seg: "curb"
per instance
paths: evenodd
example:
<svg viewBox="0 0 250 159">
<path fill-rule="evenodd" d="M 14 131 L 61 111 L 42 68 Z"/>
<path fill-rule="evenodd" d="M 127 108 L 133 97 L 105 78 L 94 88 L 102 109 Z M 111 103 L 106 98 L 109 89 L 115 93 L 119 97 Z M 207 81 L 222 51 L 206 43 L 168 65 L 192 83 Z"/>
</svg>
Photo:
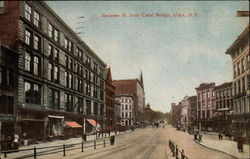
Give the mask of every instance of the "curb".
<svg viewBox="0 0 250 159">
<path fill-rule="evenodd" d="M 213 150 L 220 152 L 221 152 L 234 158 L 239 159 L 239 158 L 230 154 L 220 150 L 209 147 L 204 145 L 197 141 L 194 141 L 197 143 L 202 146 L 207 148 Z"/>
</svg>

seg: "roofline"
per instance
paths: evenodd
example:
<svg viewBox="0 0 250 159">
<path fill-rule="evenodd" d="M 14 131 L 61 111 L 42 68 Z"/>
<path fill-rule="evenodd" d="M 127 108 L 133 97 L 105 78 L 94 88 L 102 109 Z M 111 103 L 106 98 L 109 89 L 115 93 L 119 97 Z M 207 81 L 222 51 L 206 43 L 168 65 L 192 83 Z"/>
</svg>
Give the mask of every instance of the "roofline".
<svg viewBox="0 0 250 159">
<path fill-rule="evenodd" d="M 78 40 L 80 43 L 79 44 L 84 46 L 85 50 L 86 48 L 88 52 L 89 50 L 90 54 L 91 54 L 104 66 L 102 67 L 107 67 L 107 66 L 104 62 L 90 47 L 75 33 L 62 19 L 62 18 L 59 17 L 56 13 L 46 2 L 42 1 L 38 1 L 44 7 L 54 16 L 55 16 L 55 17 L 59 22 L 60 23 L 65 27 L 67 28 L 69 32 L 72 32 L 70 33 L 74 36 L 72 37 L 77 39 L 75 40 Z"/>
<path fill-rule="evenodd" d="M 242 33 L 241 31 L 241 33 L 231 45 L 226 51 L 225 54 L 231 55 L 233 50 L 238 43 L 242 41 L 241 40 L 244 38 L 247 38 L 249 36 L 249 23 L 248 25 L 243 31 Z M 248 32 L 248 36 L 247 35 Z"/>
</svg>

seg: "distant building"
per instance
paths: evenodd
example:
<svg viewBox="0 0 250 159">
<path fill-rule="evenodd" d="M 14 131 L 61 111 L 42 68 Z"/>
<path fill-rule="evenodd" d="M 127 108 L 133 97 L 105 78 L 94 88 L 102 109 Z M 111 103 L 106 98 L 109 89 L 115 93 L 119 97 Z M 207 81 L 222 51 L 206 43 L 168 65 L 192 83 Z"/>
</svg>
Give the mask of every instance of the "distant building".
<svg viewBox="0 0 250 159">
<path fill-rule="evenodd" d="M 227 82 L 229 83 L 224 83 L 215 87 L 214 89 L 216 97 L 215 99 L 216 107 L 216 111 L 214 117 L 214 121 L 216 124 L 215 128 L 217 132 L 222 131 L 222 132 L 227 131 L 232 131 L 231 126 L 231 117 L 233 106 L 233 99 L 232 82 Z"/>
<path fill-rule="evenodd" d="M 244 30 L 237 38 L 230 47 L 226 50 L 226 54 L 230 55 L 232 59 L 233 73 L 233 113 L 232 122 L 234 130 L 241 133 L 248 132 L 250 131 L 250 63 L 249 42 L 249 23 L 248 25 Z"/>
<path fill-rule="evenodd" d="M 115 121 L 116 127 L 115 127 L 117 130 L 117 125 L 121 124 L 120 123 L 121 117 L 121 104 L 119 100 L 119 98 L 115 98 L 115 106 L 114 111 Z"/>
<path fill-rule="evenodd" d="M 180 121 L 181 125 L 186 126 L 188 126 L 188 121 L 189 123 L 188 118 L 188 109 L 189 105 L 188 96 L 185 96 L 181 102 L 180 101 L 181 112 L 180 116 L 181 120 Z"/>
<path fill-rule="evenodd" d="M 181 108 L 180 104 L 182 103 L 177 104 L 175 103 L 171 103 L 171 115 L 172 119 L 170 120 L 172 120 L 172 124 L 175 125 L 180 125 L 181 121 Z"/>
<path fill-rule="evenodd" d="M 213 121 L 212 119 L 215 112 L 215 93 L 214 91 L 215 83 L 203 83 L 198 86 L 200 87 L 195 88 L 197 93 L 197 124 L 200 123 L 202 127 L 203 128 L 207 129 L 209 127 L 213 127 Z"/>
<path fill-rule="evenodd" d="M 110 68 L 106 68 L 104 73 L 106 85 L 105 84 L 106 92 L 106 96 L 105 114 L 105 118 L 104 123 L 105 121 L 104 128 L 105 130 L 110 131 L 114 131 L 115 127 L 115 88 L 112 84 L 112 79 L 111 70 Z"/>
<path fill-rule="evenodd" d="M 113 84 L 116 88 L 115 93 L 116 97 L 119 97 L 124 95 L 128 95 L 132 97 L 133 97 L 134 107 L 133 109 L 134 113 L 134 118 L 135 122 L 138 122 L 143 121 L 143 110 L 145 106 L 145 96 L 143 80 L 142 74 L 141 73 L 140 79 L 136 79 L 118 80 L 113 80 Z M 120 103 L 123 104 L 123 102 Z"/>
<path fill-rule="evenodd" d="M 195 123 L 197 118 L 197 96 L 191 96 L 189 97 L 188 98 L 188 122 L 189 124 L 187 125 L 191 126 L 193 126 L 197 123 Z"/>
<path fill-rule="evenodd" d="M 116 100 L 117 100 L 121 103 L 120 120 L 120 124 L 123 126 L 130 126 L 134 125 L 135 121 L 135 104 L 134 97 L 133 95 L 125 94 L 121 94 L 118 96 L 116 96 Z"/>
</svg>

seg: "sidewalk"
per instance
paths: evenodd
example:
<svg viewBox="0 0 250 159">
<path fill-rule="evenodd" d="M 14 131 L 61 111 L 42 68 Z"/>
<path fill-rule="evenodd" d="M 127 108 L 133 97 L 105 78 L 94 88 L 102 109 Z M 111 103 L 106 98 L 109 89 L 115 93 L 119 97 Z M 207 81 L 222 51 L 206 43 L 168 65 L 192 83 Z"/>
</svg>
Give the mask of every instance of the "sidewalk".
<svg viewBox="0 0 250 159">
<path fill-rule="evenodd" d="M 37 149 L 41 148 L 42 147 L 59 146 L 64 144 L 69 145 L 67 144 L 72 144 L 81 143 L 82 141 L 82 137 L 74 137 L 76 138 L 71 138 L 63 140 L 56 140 L 45 142 L 41 142 L 37 144 L 33 144 L 25 146 L 20 146 L 19 148 L 19 152 L 9 153 L 6 155 L 9 156 L 5 159 L 10 158 L 16 158 L 22 156 L 28 155 L 33 153 L 33 150 L 24 151 L 20 151 L 20 150 L 27 149 L 33 149 L 35 145 Z M 109 136 L 107 133 L 105 138 L 105 134 L 103 134 L 103 137 L 98 137 L 97 139 L 95 134 L 93 135 L 91 135 L 87 136 L 87 141 L 83 143 L 91 143 L 95 140 L 107 138 L 109 138 Z M 114 133 L 116 132 L 112 132 L 111 131 L 110 136 L 114 135 L 120 135 L 119 134 L 119 132 L 117 132 L 117 134 Z M 122 132 L 120 134 L 122 134 L 127 133 L 131 131 L 129 130 L 130 131 Z M 0 156 L 4 157 L 4 154 L 1 154 Z M 46 149 L 45 149 L 41 151 L 46 151 Z"/>
<path fill-rule="evenodd" d="M 202 142 L 196 142 L 202 145 L 211 149 L 212 149 L 223 152 L 232 156 L 236 158 L 243 159 L 249 159 L 250 157 L 250 146 L 245 144 L 244 143 L 243 153 L 239 153 L 237 147 L 237 142 L 229 140 L 218 140 L 218 138 L 211 137 L 210 135 L 203 134 L 203 137 Z"/>
</svg>

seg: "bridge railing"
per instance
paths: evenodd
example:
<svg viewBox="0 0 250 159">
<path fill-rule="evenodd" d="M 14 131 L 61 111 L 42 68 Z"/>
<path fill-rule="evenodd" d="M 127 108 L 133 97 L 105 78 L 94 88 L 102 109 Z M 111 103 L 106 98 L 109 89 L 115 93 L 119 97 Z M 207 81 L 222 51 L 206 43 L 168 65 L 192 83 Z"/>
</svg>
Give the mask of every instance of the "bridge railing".
<svg viewBox="0 0 250 159">
<path fill-rule="evenodd" d="M 172 156 L 176 158 L 177 159 L 188 159 L 188 158 L 184 153 L 184 149 L 181 150 L 179 149 L 177 144 L 176 144 L 171 140 L 169 140 L 169 147 L 172 153 Z"/>
</svg>

